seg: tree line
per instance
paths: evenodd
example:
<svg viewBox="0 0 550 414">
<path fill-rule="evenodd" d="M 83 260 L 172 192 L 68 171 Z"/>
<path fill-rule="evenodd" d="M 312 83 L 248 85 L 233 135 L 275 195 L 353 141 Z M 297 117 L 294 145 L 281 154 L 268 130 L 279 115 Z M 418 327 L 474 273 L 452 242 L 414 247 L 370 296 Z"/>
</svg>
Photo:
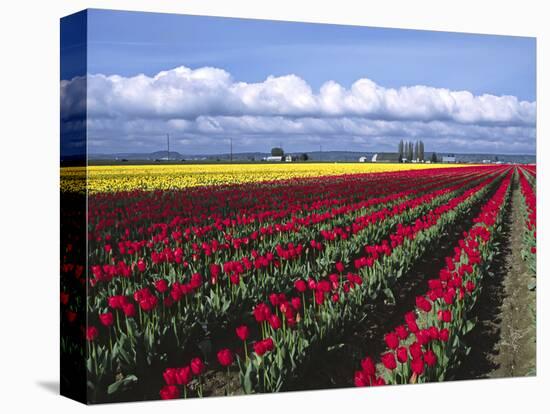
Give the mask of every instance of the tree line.
<svg viewBox="0 0 550 414">
<path fill-rule="evenodd" d="M 403 162 L 405 160 L 410 161 L 415 160 L 421 162 L 425 161 L 424 143 L 420 140 L 414 142 L 401 140 L 398 145 L 399 162 Z M 437 162 L 437 156 L 435 152 L 431 155 L 431 162 Z"/>
</svg>

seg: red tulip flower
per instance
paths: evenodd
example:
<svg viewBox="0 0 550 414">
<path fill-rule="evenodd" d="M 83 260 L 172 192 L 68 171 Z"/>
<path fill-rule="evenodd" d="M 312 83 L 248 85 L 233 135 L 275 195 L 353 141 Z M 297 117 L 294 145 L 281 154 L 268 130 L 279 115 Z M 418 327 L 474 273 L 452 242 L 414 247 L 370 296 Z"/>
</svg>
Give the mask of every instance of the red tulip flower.
<svg viewBox="0 0 550 414">
<path fill-rule="evenodd" d="M 394 370 L 397 366 L 395 356 L 392 352 L 384 353 L 381 357 L 382 362 L 385 367 L 390 370 Z"/>
<path fill-rule="evenodd" d="M 217 356 L 219 363 L 224 367 L 229 367 L 233 362 L 234 358 L 233 354 L 228 348 L 218 351 Z"/>
<path fill-rule="evenodd" d="M 409 347 L 409 351 L 413 359 L 414 358 L 418 358 L 422 356 L 422 349 L 420 343 L 416 342 L 413 342 Z"/>
<path fill-rule="evenodd" d="M 356 387 L 363 387 L 371 385 L 371 377 L 367 375 L 364 371 L 356 371 L 354 377 L 354 382 Z"/>
<path fill-rule="evenodd" d="M 67 293 L 61 292 L 60 296 L 60 300 L 63 305 L 67 305 L 69 300 L 70 295 Z"/>
<path fill-rule="evenodd" d="M 395 350 L 399 345 L 399 339 L 397 335 L 397 334 L 392 332 L 385 335 L 385 340 L 386 344 L 390 349 Z"/>
<path fill-rule="evenodd" d="M 99 333 L 98 329 L 94 326 L 89 326 L 86 330 L 86 340 L 89 341 L 93 341 L 98 338 Z"/>
<path fill-rule="evenodd" d="M 167 386 L 168 385 L 175 385 L 178 383 L 177 378 L 177 369 L 173 368 L 167 368 L 163 373 L 163 378 Z"/>
<path fill-rule="evenodd" d="M 144 261 L 144 260 L 141 259 L 137 261 L 137 267 L 139 271 L 143 273 L 146 269 L 146 265 Z"/>
<path fill-rule="evenodd" d="M 370 376 L 374 376 L 376 372 L 376 367 L 374 362 L 371 357 L 367 357 L 361 361 L 361 365 L 363 370 L 366 374 Z"/>
<path fill-rule="evenodd" d="M 159 293 L 163 293 L 167 291 L 168 289 L 168 282 L 164 279 L 160 279 L 154 282 L 154 284 L 156 289 Z"/>
<path fill-rule="evenodd" d="M 418 375 L 421 375 L 424 371 L 424 362 L 421 357 L 417 358 L 413 358 L 410 365 L 413 372 L 414 373 Z"/>
<path fill-rule="evenodd" d="M 406 327 L 404 325 L 400 325 L 395 329 L 395 333 L 396 333 L 400 340 L 405 340 L 407 339 L 409 334 Z"/>
<path fill-rule="evenodd" d="M 197 376 L 203 373 L 205 369 L 205 365 L 201 359 L 197 357 L 197 358 L 192 359 L 190 365 L 192 373 L 196 376 Z"/>
<path fill-rule="evenodd" d="M 100 321 L 104 326 L 109 327 L 113 325 L 114 321 L 113 314 L 110 312 L 105 312 L 107 313 L 100 314 L 99 317 Z"/>
<path fill-rule="evenodd" d="M 178 385 L 183 385 L 185 386 L 191 381 L 192 377 L 192 372 L 190 366 L 186 366 L 181 368 L 177 369 L 176 374 L 176 380 Z"/>
<path fill-rule="evenodd" d="M 73 311 L 69 310 L 66 311 L 66 316 L 69 323 L 73 323 L 77 318 L 77 313 Z"/>
<path fill-rule="evenodd" d="M 236 328 L 236 333 L 237 337 L 243 341 L 246 341 L 249 335 L 249 328 L 245 325 L 243 325 Z"/>
<path fill-rule="evenodd" d="M 130 303 L 123 305 L 122 310 L 126 317 L 131 318 L 129 317 L 134 317 L 136 313 L 135 305 L 131 303 Z"/>
<path fill-rule="evenodd" d="M 434 352 L 430 349 L 424 353 L 424 360 L 427 366 L 429 367 L 433 367 L 437 362 L 437 357 Z"/>
<path fill-rule="evenodd" d="M 162 400 L 176 399 L 180 397 L 180 391 L 178 387 L 174 385 L 165 385 L 160 391 L 160 396 Z"/>
<path fill-rule="evenodd" d="M 299 279 L 294 282 L 294 286 L 297 291 L 301 293 L 305 292 L 307 288 L 307 286 L 306 282 L 301 279 Z"/>
<path fill-rule="evenodd" d="M 405 363 L 408 359 L 408 351 L 406 347 L 398 347 L 396 351 L 397 360 L 401 363 Z"/>
</svg>

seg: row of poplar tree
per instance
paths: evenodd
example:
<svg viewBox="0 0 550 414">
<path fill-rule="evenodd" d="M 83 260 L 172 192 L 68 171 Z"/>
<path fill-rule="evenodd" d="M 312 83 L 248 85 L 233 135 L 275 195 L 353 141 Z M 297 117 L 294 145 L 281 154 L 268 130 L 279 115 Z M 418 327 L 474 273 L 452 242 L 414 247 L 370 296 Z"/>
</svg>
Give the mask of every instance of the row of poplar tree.
<svg viewBox="0 0 550 414">
<path fill-rule="evenodd" d="M 412 141 L 405 141 L 401 140 L 398 145 L 399 162 L 401 162 L 405 159 L 409 161 L 414 160 L 423 161 L 425 160 L 424 145 L 423 141 L 417 141 L 413 143 Z M 433 157 L 435 153 L 431 155 Z"/>
</svg>

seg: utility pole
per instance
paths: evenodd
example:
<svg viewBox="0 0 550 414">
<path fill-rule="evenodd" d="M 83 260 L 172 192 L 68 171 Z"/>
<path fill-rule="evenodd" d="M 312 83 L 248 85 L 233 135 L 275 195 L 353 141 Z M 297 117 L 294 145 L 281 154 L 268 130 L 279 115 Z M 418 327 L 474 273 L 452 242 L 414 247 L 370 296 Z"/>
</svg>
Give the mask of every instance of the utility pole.
<svg viewBox="0 0 550 414">
<path fill-rule="evenodd" d="M 168 132 L 167 134 L 167 159 L 169 162 L 170 158 L 170 140 Z"/>
<path fill-rule="evenodd" d="M 233 160 L 233 139 L 234 138 L 230 137 L 230 160 L 231 164 Z"/>
<path fill-rule="evenodd" d="M 320 147 L 319 154 L 320 152 L 319 156 L 320 162 L 322 159 L 322 145 L 320 145 L 319 149 Z"/>
</svg>

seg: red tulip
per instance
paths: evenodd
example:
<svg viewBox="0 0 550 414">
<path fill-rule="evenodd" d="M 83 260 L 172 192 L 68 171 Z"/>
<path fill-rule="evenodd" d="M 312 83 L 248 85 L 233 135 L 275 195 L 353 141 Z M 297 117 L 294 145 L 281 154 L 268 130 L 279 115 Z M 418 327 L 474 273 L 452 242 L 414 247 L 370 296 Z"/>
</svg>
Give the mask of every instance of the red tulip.
<svg viewBox="0 0 550 414">
<path fill-rule="evenodd" d="M 240 282 L 240 276 L 237 274 L 233 274 L 229 277 L 231 284 L 236 285 L 238 285 Z"/>
<path fill-rule="evenodd" d="M 180 397 L 180 391 L 178 387 L 174 385 L 165 385 L 160 391 L 160 396 L 162 400 L 176 399 Z"/>
<path fill-rule="evenodd" d="M 168 284 L 166 280 L 164 279 L 160 279 L 156 281 L 155 280 L 154 285 L 158 292 L 163 293 L 167 291 L 168 289 Z"/>
<path fill-rule="evenodd" d="M 430 312 L 432 308 L 432 306 L 430 302 L 424 297 L 422 296 L 418 296 L 416 299 L 416 305 L 417 307 L 425 312 Z"/>
<path fill-rule="evenodd" d="M 438 320 L 443 322 L 450 323 L 452 319 L 452 314 L 450 310 L 439 310 L 437 316 L 438 316 Z"/>
<path fill-rule="evenodd" d="M 67 305 L 69 300 L 70 295 L 67 293 L 61 292 L 60 296 L 60 300 L 63 305 Z"/>
<path fill-rule="evenodd" d="M 363 371 L 356 371 L 354 377 L 354 382 L 356 387 L 362 387 L 371 385 L 371 380 L 369 376 Z"/>
<path fill-rule="evenodd" d="M 398 347 L 396 351 L 397 360 L 401 363 L 405 363 L 408 359 L 408 351 L 406 347 Z"/>
<path fill-rule="evenodd" d="M 98 329 L 94 326 L 89 326 L 86 330 L 86 340 L 90 341 L 94 341 L 98 337 L 99 333 Z"/>
<path fill-rule="evenodd" d="M 145 260 L 139 259 L 137 262 L 137 267 L 140 272 L 144 272 L 146 269 L 146 265 L 144 261 Z"/>
<path fill-rule="evenodd" d="M 73 311 L 69 310 L 66 311 L 66 316 L 69 323 L 73 323 L 77 318 L 77 313 Z"/>
<path fill-rule="evenodd" d="M 281 321 L 279 317 L 275 314 L 272 314 L 269 318 L 268 323 L 269 321 L 270 326 L 275 330 L 277 330 L 281 328 Z"/>
<path fill-rule="evenodd" d="M 367 357 L 361 361 L 361 365 L 363 370 L 366 374 L 370 376 L 374 376 L 376 372 L 376 367 L 374 362 L 373 361 L 370 357 Z"/>
<path fill-rule="evenodd" d="M 258 341 L 253 344 L 254 351 L 257 355 L 262 356 L 267 352 L 265 345 L 263 341 Z"/>
<path fill-rule="evenodd" d="M 214 284 L 215 284 L 218 278 L 221 273 L 221 267 L 219 264 L 211 263 L 209 269 L 210 269 L 211 283 Z"/>
<path fill-rule="evenodd" d="M 109 327 L 113 325 L 114 321 L 113 314 L 110 312 L 105 312 L 107 313 L 100 314 L 99 317 L 100 321 L 104 326 Z"/>
<path fill-rule="evenodd" d="M 218 350 L 217 357 L 219 362 L 222 366 L 226 367 L 230 366 L 233 362 L 234 359 L 233 354 L 229 349 L 223 349 L 219 351 Z"/>
<path fill-rule="evenodd" d="M 430 349 L 424 353 L 424 360 L 427 366 L 429 367 L 433 367 L 437 362 L 437 357 L 434 352 Z"/>
<path fill-rule="evenodd" d="M 167 368 L 163 373 L 163 378 L 167 386 L 168 385 L 176 385 L 177 383 L 177 369 L 173 368 Z"/>
<path fill-rule="evenodd" d="M 264 303 L 259 303 L 253 310 L 253 314 L 257 322 L 260 323 L 268 319 L 271 314 L 271 311 L 269 307 Z"/>
<path fill-rule="evenodd" d="M 416 342 L 413 342 L 409 347 L 409 351 L 412 357 L 415 358 L 422 356 L 422 349 L 420 343 Z"/>
<path fill-rule="evenodd" d="M 186 366 L 181 368 L 177 369 L 176 374 L 176 380 L 178 385 L 183 385 L 185 386 L 191 381 L 192 377 L 192 372 L 190 366 Z"/>
<path fill-rule="evenodd" d="M 381 357 L 382 362 L 386 368 L 390 370 L 394 370 L 396 367 L 396 360 L 394 354 L 391 352 L 390 352 L 383 354 Z"/>
<path fill-rule="evenodd" d="M 204 372 L 205 368 L 203 361 L 199 358 L 198 357 L 191 360 L 190 366 L 193 374 L 197 376 Z"/>
<path fill-rule="evenodd" d="M 396 333 L 400 340 L 406 340 L 408 337 L 409 333 L 407 332 L 407 328 L 403 325 L 399 325 L 395 330 Z"/>
<path fill-rule="evenodd" d="M 424 362 L 421 357 L 418 358 L 413 358 L 411 362 L 411 368 L 414 374 L 420 375 L 423 373 L 424 369 Z"/>
<path fill-rule="evenodd" d="M 307 286 L 306 282 L 301 279 L 299 279 L 294 282 L 294 286 L 297 291 L 301 293 L 305 292 L 307 288 Z"/>
<path fill-rule="evenodd" d="M 274 348 L 274 344 L 272 339 L 271 338 L 267 338 L 264 340 L 258 341 L 253 345 L 254 351 L 257 355 L 262 356 L 267 352 L 272 351 Z"/>
<path fill-rule="evenodd" d="M 236 333 L 237 337 L 243 341 L 246 341 L 249 335 L 249 328 L 245 325 L 243 325 L 236 328 Z"/>
<path fill-rule="evenodd" d="M 388 347 L 391 349 L 395 350 L 399 345 L 399 339 L 397 335 L 397 334 L 392 332 L 385 335 L 385 341 Z"/>
<path fill-rule="evenodd" d="M 272 351 L 274 348 L 274 343 L 272 338 L 268 337 L 263 341 L 267 351 Z"/>
</svg>

